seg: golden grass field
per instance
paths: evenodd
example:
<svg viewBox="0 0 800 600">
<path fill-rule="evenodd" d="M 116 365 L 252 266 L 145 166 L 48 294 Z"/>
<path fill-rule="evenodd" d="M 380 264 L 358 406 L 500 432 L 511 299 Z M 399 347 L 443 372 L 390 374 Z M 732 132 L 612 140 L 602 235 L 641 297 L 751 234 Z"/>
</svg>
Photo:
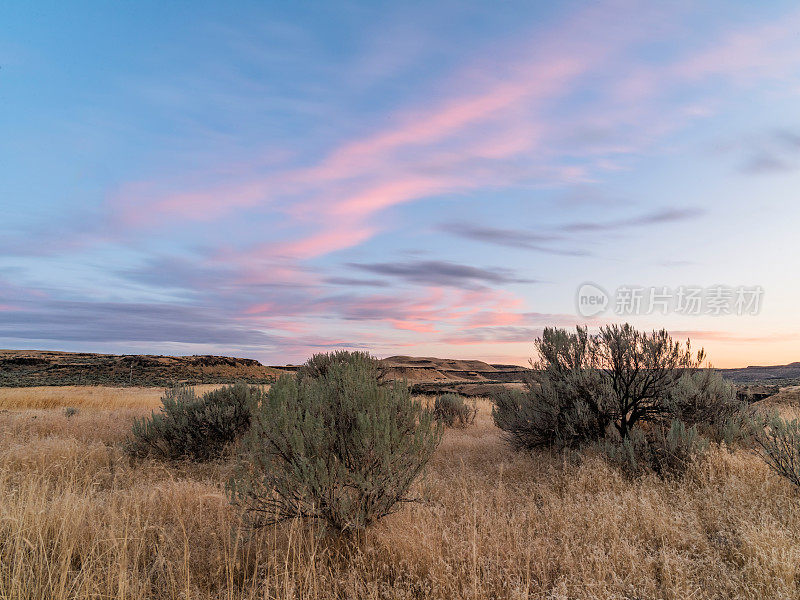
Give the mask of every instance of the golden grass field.
<svg viewBox="0 0 800 600">
<path fill-rule="evenodd" d="M 113 387 L 91 386 L 43 386 L 41 387 L 0 388 L 0 409 L 43 409 L 72 407 L 84 409 L 158 408 L 163 389 L 156 387 Z M 198 394 L 221 387 L 215 384 L 193 386 Z"/>
<path fill-rule="evenodd" d="M 155 462 L 131 463 L 120 448 L 133 418 L 157 405 L 159 390 L 91 388 L 0 389 L 0 599 L 84 599 L 417 598 L 628 598 L 795 598 L 800 596 L 800 496 L 750 452 L 714 450 L 677 483 L 651 477 L 628 482 L 596 456 L 570 461 L 552 455 L 515 453 L 506 446 L 491 421 L 489 402 L 481 401 L 476 425 L 465 430 L 449 430 L 415 493 L 421 502 L 408 504 L 370 530 L 360 544 L 335 543 L 299 522 L 253 533 L 243 528 L 222 491 L 230 464 L 168 466 Z M 79 407 L 80 413 L 67 418 L 63 406 Z"/>
</svg>

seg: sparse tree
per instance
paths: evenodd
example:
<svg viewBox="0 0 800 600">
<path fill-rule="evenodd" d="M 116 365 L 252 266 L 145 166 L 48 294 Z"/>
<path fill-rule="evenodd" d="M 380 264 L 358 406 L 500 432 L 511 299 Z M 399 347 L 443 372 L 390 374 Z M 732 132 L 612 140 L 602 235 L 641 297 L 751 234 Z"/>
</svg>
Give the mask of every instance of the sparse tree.
<svg viewBox="0 0 800 600">
<path fill-rule="evenodd" d="M 602 387 L 609 391 L 613 423 L 621 437 L 625 438 L 638 421 L 658 420 L 671 417 L 670 402 L 673 391 L 681 379 L 692 375 L 700 368 L 705 356 L 702 349 L 693 356 L 689 340 L 684 346 L 673 340 L 665 329 L 649 333 L 638 331 L 628 324 L 603 326 L 597 336 L 591 337 L 585 367 L 599 375 Z"/>
</svg>

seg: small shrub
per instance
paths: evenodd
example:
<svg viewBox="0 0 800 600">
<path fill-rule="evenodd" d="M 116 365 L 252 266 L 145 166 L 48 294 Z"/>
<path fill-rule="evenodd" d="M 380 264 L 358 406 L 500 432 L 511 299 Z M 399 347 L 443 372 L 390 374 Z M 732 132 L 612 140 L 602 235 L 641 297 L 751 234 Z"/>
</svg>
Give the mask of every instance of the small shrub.
<svg viewBox="0 0 800 600">
<path fill-rule="evenodd" d="M 405 383 L 380 384 L 377 361 L 360 352 L 346 356 L 336 353 L 328 359 L 312 357 L 303 375 L 297 377 L 285 376 L 272 386 L 265 400 L 256 410 L 252 427 L 245 439 L 238 467 L 228 487 L 232 502 L 242 508 L 255 528 L 294 518 L 319 520 L 335 533 L 358 531 L 393 511 L 398 503 L 407 500 L 408 490 L 435 450 L 441 438 L 441 426 L 435 422 L 432 412 L 413 399 Z"/>
<path fill-rule="evenodd" d="M 64 415 L 68 418 L 69 418 L 78 414 L 79 410 L 77 408 L 73 407 L 65 407 L 64 410 Z"/>
<path fill-rule="evenodd" d="M 469 405 L 463 397 L 457 394 L 449 393 L 437 397 L 434 403 L 434 415 L 437 421 L 441 422 L 448 427 L 466 427 L 474 423 L 477 412 L 476 401 L 473 399 Z"/>
<path fill-rule="evenodd" d="M 249 428 L 253 409 L 264 395 L 263 388 L 239 383 L 211 391 L 198 398 L 191 386 L 179 385 L 167 389 L 163 397 L 161 410 L 134 422 L 131 437 L 125 447 L 130 454 L 138 457 L 151 456 L 166 460 L 192 459 L 201 461 L 212 460 L 222 457 L 228 448 Z"/>
<path fill-rule="evenodd" d="M 762 457 L 772 471 L 786 479 L 796 486 L 800 488 L 800 423 L 796 418 L 790 421 L 780 418 L 777 413 L 773 413 L 768 416 L 754 418 L 751 422 L 753 437 Z"/>
</svg>

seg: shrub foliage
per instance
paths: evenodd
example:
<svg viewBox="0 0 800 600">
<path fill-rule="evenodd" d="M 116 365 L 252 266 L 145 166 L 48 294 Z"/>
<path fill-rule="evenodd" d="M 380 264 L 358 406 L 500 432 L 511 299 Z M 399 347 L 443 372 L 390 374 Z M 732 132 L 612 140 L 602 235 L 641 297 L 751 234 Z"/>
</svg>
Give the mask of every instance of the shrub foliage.
<svg viewBox="0 0 800 600">
<path fill-rule="evenodd" d="M 246 437 L 240 462 L 228 488 L 232 501 L 244 509 L 253 526 L 259 527 L 298 517 L 323 521 L 335 533 L 359 531 L 392 511 L 399 502 L 406 501 L 409 488 L 435 450 L 441 438 L 441 426 L 436 423 L 432 412 L 412 398 L 405 383 L 381 384 L 378 363 L 365 353 L 355 352 L 312 357 L 296 377 L 285 376 L 272 386 L 265 400 L 255 412 L 252 428 Z"/>
<path fill-rule="evenodd" d="M 128 453 L 140 457 L 148 456 L 168 460 L 190 459 L 202 461 L 218 459 L 223 456 L 232 444 L 249 428 L 253 409 L 264 396 L 263 388 L 239 383 L 210 391 L 197 398 L 192 387 L 185 385 L 177 385 L 167 389 L 163 397 L 161 410 L 135 421 L 127 446 Z"/>
<path fill-rule="evenodd" d="M 460 395 L 452 393 L 447 393 L 437 397 L 434 403 L 434 415 L 437 421 L 441 422 L 448 427 L 466 427 L 474 423 L 477 412 L 477 408 L 475 400 L 469 403 Z"/>
<path fill-rule="evenodd" d="M 298 379 L 324 377 L 333 365 L 337 365 L 345 363 L 375 372 L 376 377 L 379 381 L 383 380 L 384 371 L 377 360 L 365 352 L 340 350 L 327 353 L 318 353 L 311 356 L 298 370 L 296 374 Z"/>
<path fill-rule="evenodd" d="M 800 423 L 796 418 L 790 421 L 780 418 L 777 413 L 773 413 L 768 416 L 754 418 L 751 422 L 754 433 L 753 437 L 762 457 L 773 472 L 785 478 L 796 486 L 800 488 Z"/>
<path fill-rule="evenodd" d="M 617 464 L 624 455 L 630 464 L 648 464 L 656 471 L 669 471 L 663 466 L 682 462 L 675 456 L 699 454 L 705 442 L 702 436 L 729 441 L 737 436 L 735 423 L 741 407 L 733 388 L 714 371 L 701 368 L 705 352 L 693 353 L 689 342 L 684 345 L 672 340 L 667 331 L 641 332 L 626 324 L 604 326 L 595 336 L 579 326 L 574 334 L 562 329 L 546 328 L 535 344 L 539 355 L 524 392 L 505 390 L 494 397 L 493 418 L 515 448 L 578 448 L 598 442 Z"/>
<path fill-rule="evenodd" d="M 668 428 L 660 424 L 644 429 L 634 428 L 627 437 L 621 438 L 615 430 L 597 445 L 609 462 L 630 476 L 637 476 L 651 470 L 661 476 L 678 475 L 682 474 L 693 460 L 705 453 L 708 447 L 708 440 L 698 433 L 696 424 L 688 428 L 682 421 L 674 419 Z"/>
</svg>

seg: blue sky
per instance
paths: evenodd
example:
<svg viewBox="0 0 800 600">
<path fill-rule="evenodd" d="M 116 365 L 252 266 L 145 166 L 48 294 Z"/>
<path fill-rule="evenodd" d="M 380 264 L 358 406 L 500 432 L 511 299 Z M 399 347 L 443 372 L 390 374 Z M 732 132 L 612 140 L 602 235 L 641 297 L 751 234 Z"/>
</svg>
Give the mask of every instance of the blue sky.
<svg viewBox="0 0 800 600">
<path fill-rule="evenodd" d="M 524 363 L 541 328 L 628 320 L 643 328 L 664 327 L 707 348 L 714 364 L 724 367 L 800 360 L 796 231 L 800 208 L 800 11 L 794 3 L 589 2 L 509 3 L 82 3 L 10 2 L 0 7 L 0 346 L 110 352 L 235 354 L 278 364 L 301 360 L 311 353 L 339 347 L 365 348 L 378 355 L 417 354 Z M 587 319 L 576 312 L 575 291 L 588 280 L 610 291 L 626 286 L 760 286 L 764 293 L 758 315 L 604 314 Z"/>
</svg>

